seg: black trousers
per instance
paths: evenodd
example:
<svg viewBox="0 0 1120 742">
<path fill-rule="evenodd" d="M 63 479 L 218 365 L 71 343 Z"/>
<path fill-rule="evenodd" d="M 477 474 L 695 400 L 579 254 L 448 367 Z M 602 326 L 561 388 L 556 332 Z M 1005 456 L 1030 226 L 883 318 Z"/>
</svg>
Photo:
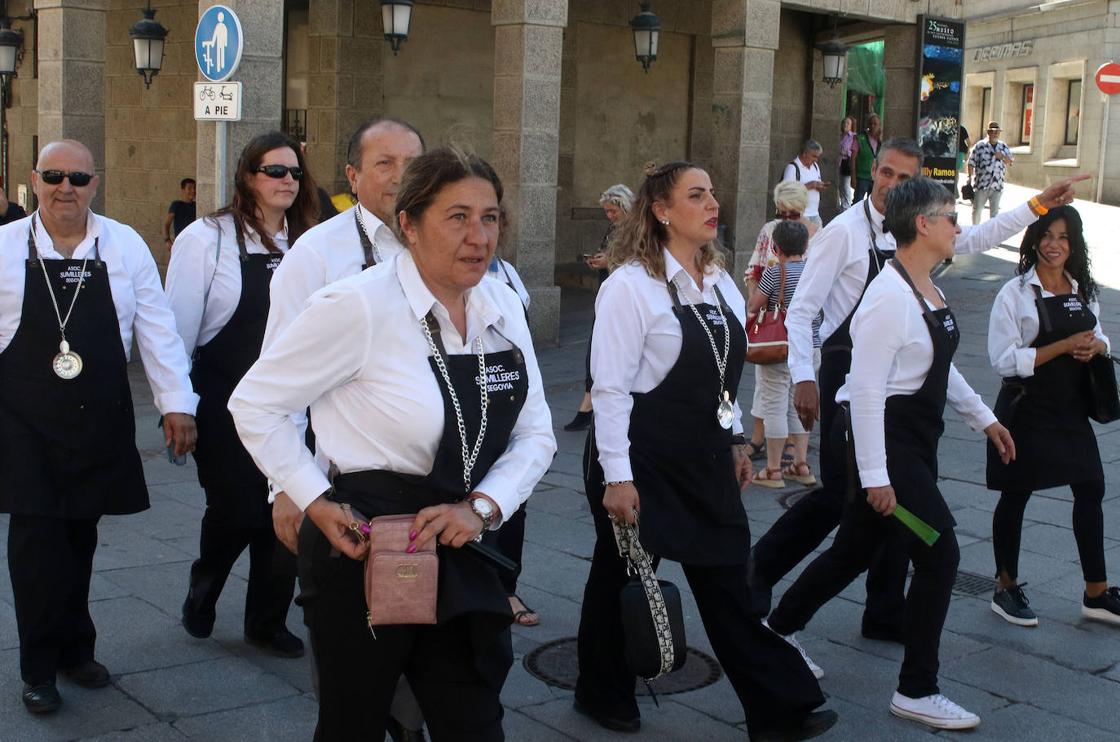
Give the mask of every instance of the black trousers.
<svg viewBox="0 0 1120 742">
<path fill-rule="evenodd" d="M 840 522 L 847 496 L 847 465 L 844 459 L 843 432 L 835 423 L 838 406 L 835 402 L 835 394 L 843 382 L 842 365 L 838 366 L 826 353 L 821 370 L 820 470 L 822 486 L 801 498 L 771 526 L 752 548 L 750 579 L 756 613 L 764 616 L 770 611 L 772 587 L 816 549 Z M 904 621 L 905 602 L 904 593 L 909 561 L 905 550 L 894 542 L 884 542 L 873 556 L 866 581 L 867 595 L 863 621 L 863 632 L 898 633 Z"/>
<path fill-rule="evenodd" d="M 506 593 L 511 596 L 517 592 L 517 584 L 522 568 L 522 560 L 524 541 L 526 514 L 525 503 L 493 533 L 493 545 L 505 556 L 517 564 L 516 570 L 512 571 L 503 570 L 499 571 L 501 581 Z"/>
<path fill-rule="evenodd" d="M 818 684 L 796 651 L 751 615 L 745 565 L 704 566 L 682 565 L 712 647 L 745 710 L 749 729 L 757 729 L 807 713 L 825 701 Z M 624 561 L 619 557 L 600 491 L 588 496 L 594 519 L 597 539 L 584 595 L 578 641 L 579 667 L 576 696 L 580 703 L 598 713 L 619 718 L 636 718 L 639 714 L 635 697 L 635 675 L 626 662 L 620 612 L 619 593 L 628 580 Z"/>
<path fill-rule="evenodd" d="M 1104 529 L 1102 505 L 1105 488 L 1103 479 L 1071 485 L 1074 499 L 1072 517 L 1072 523 L 1085 582 L 1105 582 L 1107 578 L 1103 541 Z M 1013 579 L 1017 579 L 1022 523 L 1026 506 L 1032 491 L 1003 491 L 993 515 L 993 544 L 997 576 L 1004 571 Z"/>
<path fill-rule="evenodd" d="M 12 514 L 9 523 L 7 558 L 12 585 L 20 647 L 21 676 L 26 684 L 54 682 L 58 670 L 71 667 L 94 658 L 96 631 L 88 609 L 88 599 L 93 559 L 97 543 L 97 519 L 64 519 Z"/>
<path fill-rule="evenodd" d="M 940 636 L 948 610 L 960 555 L 954 531 L 946 528 L 931 548 L 906 531 L 895 519 L 882 517 L 868 505 L 861 492 L 846 504 L 842 521 L 832 546 L 811 563 L 786 593 L 769 618 L 770 628 L 784 635 L 802 630 L 820 607 L 837 595 L 868 567 L 885 542 L 891 542 L 908 554 L 915 570 L 905 602 L 905 652 L 898 688 L 899 692 L 911 698 L 918 698 L 939 692 L 937 681 Z"/>
<path fill-rule="evenodd" d="M 245 509 L 227 506 L 231 498 L 244 497 L 244 491 L 206 489 L 207 505 L 201 524 L 199 557 L 191 566 L 187 610 L 201 617 L 214 619 L 215 607 L 234 564 L 247 547 L 250 552 L 250 568 L 245 607 L 244 629 L 248 633 L 265 636 L 285 627 L 287 615 L 295 591 L 296 557 L 278 542 L 269 517 L 246 518 L 240 513 Z"/>
<path fill-rule="evenodd" d="M 300 536 L 300 569 L 305 612 L 319 678 L 319 715 L 315 738 L 317 742 L 381 742 L 399 680 L 403 673 L 417 699 L 432 742 L 501 742 L 503 710 L 500 701 L 501 683 L 488 682 L 477 664 L 469 617 L 460 617 L 438 625 L 378 626 L 374 637 L 366 621 L 367 606 L 364 594 L 364 564 L 335 553 L 309 519 L 305 519 Z M 508 628 L 499 641 L 509 642 Z"/>
</svg>

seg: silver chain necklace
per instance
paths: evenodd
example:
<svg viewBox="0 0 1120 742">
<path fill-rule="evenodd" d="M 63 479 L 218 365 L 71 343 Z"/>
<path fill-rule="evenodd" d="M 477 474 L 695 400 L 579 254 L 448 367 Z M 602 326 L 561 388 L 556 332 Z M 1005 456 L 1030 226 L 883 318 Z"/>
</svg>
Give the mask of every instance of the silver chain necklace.
<svg viewBox="0 0 1120 742">
<path fill-rule="evenodd" d="M 83 259 L 79 280 L 65 318 L 61 316 L 60 309 L 41 254 L 36 247 L 36 253 L 52 303 L 60 331 L 61 341 L 59 345 L 59 353 L 55 355 L 52 361 L 52 367 L 57 376 L 66 380 L 74 379 L 81 373 L 83 366 L 83 361 L 77 353 L 71 351 L 65 336 L 65 330 L 73 311 L 79 294 L 84 283 L 88 258 Z M 31 229 L 36 228 L 33 222 Z"/>
<path fill-rule="evenodd" d="M 481 337 L 476 338 L 474 344 L 479 366 L 479 381 L 481 389 L 481 419 L 479 432 L 473 446 L 469 448 L 465 422 L 459 400 L 451 381 L 444 359 L 438 348 L 427 320 L 427 316 L 419 321 L 438 369 L 446 385 L 455 413 L 461 445 L 461 453 L 463 464 L 463 480 L 466 494 L 471 493 L 471 475 L 481 448 L 487 427 L 488 393 L 485 358 Z"/>
<path fill-rule="evenodd" d="M 358 219 L 359 225 L 363 232 L 370 241 L 375 260 L 379 264 L 384 262 L 376 240 L 375 236 L 370 236 L 362 215 L 362 206 L 359 204 L 355 206 L 355 212 Z"/>
<path fill-rule="evenodd" d="M 729 342 L 730 332 L 722 307 L 722 302 L 717 299 L 716 308 L 722 321 L 724 330 L 723 345 L 723 353 L 721 357 L 716 345 L 712 331 L 697 309 L 694 303 L 689 299 L 688 306 L 703 328 L 709 340 L 720 377 L 720 386 L 721 394 L 717 397 L 719 401 L 716 414 L 717 420 L 721 427 L 725 429 L 730 429 L 733 421 L 734 413 L 729 394 L 724 388 L 727 364 L 730 346 Z"/>
</svg>

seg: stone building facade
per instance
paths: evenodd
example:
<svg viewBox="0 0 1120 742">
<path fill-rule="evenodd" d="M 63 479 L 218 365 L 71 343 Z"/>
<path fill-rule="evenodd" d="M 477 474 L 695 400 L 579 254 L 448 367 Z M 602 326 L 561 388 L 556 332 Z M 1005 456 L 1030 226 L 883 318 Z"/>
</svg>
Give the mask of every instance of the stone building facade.
<svg viewBox="0 0 1120 742">
<path fill-rule="evenodd" d="M 845 88 L 824 85 L 818 43 L 832 36 L 834 23 L 843 42 L 885 41 L 885 134 L 914 136 L 918 12 L 959 19 L 962 7 L 952 0 L 825 0 L 654 0 L 653 9 L 662 20 L 660 53 L 647 74 L 635 60 L 629 21 L 640 9 L 634 0 L 416 0 L 409 38 L 396 56 L 385 42 L 376 0 L 224 0 L 242 19 L 247 47 L 236 79 L 245 83 L 244 121 L 229 125 L 230 171 L 244 142 L 261 130 L 286 127 L 307 142 L 312 172 L 332 193 L 344 191 L 345 142 L 359 121 L 375 113 L 405 118 L 421 129 L 430 145 L 460 142 L 491 160 L 503 178 L 512 223 L 505 256 L 517 265 L 533 296 L 532 325 L 541 343 L 557 341 L 561 283 L 579 281 L 578 255 L 595 250 L 607 225 L 598 206 L 599 193 L 617 181 L 637 186 L 645 162 L 689 158 L 710 169 L 721 201 L 721 226 L 738 271 L 745 265 L 759 228 L 772 210 L 768 193 L 805 138 L 814 137 L 825 146 L 825 172 L 832 172 Z M 9 188 L 17 198 L 40 143 L 61 136 L 77 137 L 92 146 L 103 183 L 96 207 L 137 227 L 161 264 L 168 260 L 158 226 L 183 176 L 198 178 L 200 214 L 215 207 L 214 124 L 192 120 L 193 35 L 198 16 L 215 0 L 153 0 L 158 19 L 170 30 L 163 69 L 148 89 L 135 72 L 127 30 L 140 16 L 143 0 L 33 0 L 37 20 L 14 23 L 24 34 L 24 53 L 7 111 Z M 32 0 L 11 0 L 9 14 L 24 14 Z M 821 199 L 827 216 L 835 208 L 828 196 Z"/>
<path fill-rule="evenodd" d="M 1094 177 L 1078 186 L 1079 197 L 1120 204 L 1120 103 L 1101 94 L 1093 82 L 1097 67 L 1120 56 L 1120 24 L 1114 4 L 1106 0 L 1061 0 L 1041 4 L 1027 0 L 971 0 L 966 7 L 965 90 L 962 119 L 974 142 L 980 140 L 990 119 L 998 121 L 1004 129 L 1002 137 L 1015 154 L 1015 163 L 1007 177 L 1014 183 L 1037 187 L 1077 172 L 1092 173 Z M 1106 105 L 1109 109 L 1108 130 L 1104 131 Z"/>
</svg>

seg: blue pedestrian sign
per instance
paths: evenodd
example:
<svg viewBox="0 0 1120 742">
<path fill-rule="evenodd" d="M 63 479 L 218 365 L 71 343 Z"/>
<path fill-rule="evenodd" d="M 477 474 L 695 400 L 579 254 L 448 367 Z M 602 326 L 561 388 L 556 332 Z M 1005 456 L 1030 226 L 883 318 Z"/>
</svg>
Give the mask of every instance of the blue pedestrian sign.
<svg viewBox="0 0 1120 742">
<path fill-rule="evenodd" d="M 228 80 L 238 68 L 244 47 L 244 38 L 239 18 L 231 9 L 223 5 L 214 5 L 204 12 L 200 18 L 196 30 L 194 42 L 196 62 L 201 73 L 208 81 L 217 82 Z"/>
</svg>

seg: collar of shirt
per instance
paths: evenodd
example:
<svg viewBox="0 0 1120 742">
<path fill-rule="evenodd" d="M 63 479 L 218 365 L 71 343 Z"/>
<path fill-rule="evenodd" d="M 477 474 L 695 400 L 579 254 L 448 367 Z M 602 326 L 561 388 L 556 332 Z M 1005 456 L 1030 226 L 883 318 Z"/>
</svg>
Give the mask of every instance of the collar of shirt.
<svg viewBox="0 0 1120 742">
<path fill-rule="evenodd" d="M 276 241 L 280 240 L 286 243 L 288 238 L 288 228 L 286 216 L 285 215 L 280 230 L 273 235 L 273 240 Z M 259 241 L 259 233 L 251 226 L 245 223 L 247 238 L 254 240 Z"/>
<path fill-rule="evenodd" d="M 71 259 L 81 260 L 93 256 L 93 249 L 94 241 L 102 235 L 102 223 L 95 213 L 88 211 L 85 237 L 74 249 Z M 35 227 L 35 241 L 38 252 L 44 259 L 63 259 L 62 255 L 55 250 L 53 241 L 45 227 L 39 210 L 35 211 L 33 223 Z"/>
<path fill-rule="evenodd" d="M 404 250 L 396 261 L 396 270 L 401 287 L 417 321 L 422 320 L 430 311 L 439 319 L 451 325 L 450 315 L 447 310 L 432 293 L 423 280 L 409 250 Z M 489 301 L 483 292 L 471 289 L 466 294 L 467 335 L 464 346 L 468 346 L 488 328 L 501 323 L 502 317 L 500 310 Z M 459 333 L 453 333 L 457 340 Z"/>
<path fill-rule="evenodd" d="M 708 295 L 719 279 L 719 271 L 712 266 L 706 268 L 702 281 L 703 285 L 698 288 L 691 276 L 670 252 L 667 248 L 663 248 L 663 254 L 665 265 L 665 273 L 668 281 L 672 282 L 689 303 L 697 304 L 704 303 L 704 296 Z"/>
<path fill-rule="evenodd" d="M 1041 281 L 1037 275 L 1036 267 L 1031 267 L 1022 277 L 1022 286 L 1032 285 L 1037 286 L 1044 291 L 1046 290 Z M 1070 275 L 1067 271 L 1063 271 L 1064 275 L 1070 282 L 1073 294 L 1077 294 L 1079 290 L 1079 286 L 1077 280 Z"/>
<path fill-rule="evenodd" d="M 359 210 L 359 214 L 371 241 L 382 242 L 390 237 L 395 243 L 396 237 L 391 228 L 386 224 L 376 215 L 360 203 L 356 204 L 355 208 Z"/>
</svg>

